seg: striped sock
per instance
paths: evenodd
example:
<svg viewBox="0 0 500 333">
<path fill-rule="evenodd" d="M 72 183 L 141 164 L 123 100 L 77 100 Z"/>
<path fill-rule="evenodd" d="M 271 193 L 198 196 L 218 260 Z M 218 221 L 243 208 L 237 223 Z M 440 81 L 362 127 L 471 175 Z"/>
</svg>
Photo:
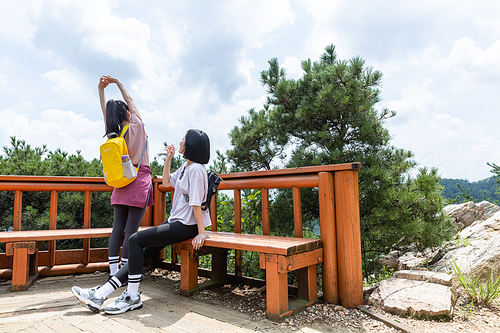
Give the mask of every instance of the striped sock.
<svg viewBox="0 0 500 333">
<path fill-rule="evenodd" d="M 132 299 L 136 299 L 138 296 L 138 291 L 140 283 L 140 282 L 142 279 L 142 274 L 138 274 L 136 275 L 129 275 L 128 278 L 128 285 L 127 289 L 129 294 L 132 298 Z"/>
<path fill-rule="evenodd" d="M 103 298 L 107 298 L 107 296 L 122 285 L 120 281 L 114 275 L 110 280 L 102 286 L 96 290 L 94 296 L 101 299 Z"/>
<path fill-rule="evenodd" d="M 119 257 L 117 256 L 115 257 L 108 257 L 109 263 L 110 275 L 114 276 L 118 270 L 119 261 Z"/>
<path fill-rule="evenodd" d="M 121 258 L 120 268 L 122 267 L 128 262 L 128 258 Z"/>
</svg>

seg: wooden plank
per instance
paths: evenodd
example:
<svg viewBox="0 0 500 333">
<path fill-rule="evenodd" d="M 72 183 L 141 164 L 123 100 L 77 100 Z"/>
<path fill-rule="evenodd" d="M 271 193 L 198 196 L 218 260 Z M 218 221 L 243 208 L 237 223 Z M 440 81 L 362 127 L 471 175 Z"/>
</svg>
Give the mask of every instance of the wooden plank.
<svg viewBox="0 0 500 333">
<path fill-rule="evenodd" d="M 0 232 L 0 243 L 12 242 L 16 242 L 28 240 L 33 241 L 43 241 L 56 240 L 71 239 L 94 238 L 104 238 L 110 236 L 112 228 L 94 228 L 90 229 L 67 229 L 45 230 L 14 231 L 10 232 Z M 138 230 L 144 230 L 150 228 L 142 226 Z"/>
<path fill-rule="evenodd" d="M 271 177 L 272 176 L 277 176 L 295 174 L 317 173 L 322 172 L 328 172 L 346 170 L 361 170 L 362 166 L 361 162 L 353 162 L 355 163 L 335 164 L 331 165 L 313 166 L 295 168 L 277 169 L 273 170 L 257 171 L 243 172 L 237 173 L 223 174 L 219 176 L 225 180 L 231 180 L 237 178 L 245 178 L 249 177 L 251 178 L 265 176 Z"/>
<path fill-rule="evenodd" d="M 205 246 L 250 251 L 266 253 L 273 253 L 277 254 L 288 255 L 314 250 L 321 247 L 321 241 L 316 239 L 310 239 L 286 237 L 245 234 L 239 234 L 220 232 L 215 233 L 209 232 L 209 238 L 205 240 Z M 187 249 L 191 247 L 190 241 L 181 243 L 181 248 Z"/>
<path fill-rule="evenodd" d="M 335 210 L 334 199 L 335 201 L 334 190 L 334 177 L 332 173 L 322 172 L 318 174 L 320 179 L 319 190 L 319 205 L 320 221 L 321 239 L 323 243 L 323 294 L 326 301 L 334 304 L 338 304 L 338 287 L 337 264 L 337 247 L 336 243 Z"/>
<path fill-rule="evenodd" d="M 353 308 L 363 304 L 363 286 L 362 267 L 361 246 L 360 223 L 358 188 L 358 180 L 357 173 L 353 171 L 343 171 L 335 173 L 335 199 L 337 242 L 337 250 L 338 266 L 339 300 L 344 307 Z"/>
<path fill-rule="evenodd" d="M 290 256 L 278 256 L 278 271 L 281 273 L 292 271 L 320 263 L 323 261 L 323 249 L 317 249 L 317 250 L 301 253 Z"/>
</svg>

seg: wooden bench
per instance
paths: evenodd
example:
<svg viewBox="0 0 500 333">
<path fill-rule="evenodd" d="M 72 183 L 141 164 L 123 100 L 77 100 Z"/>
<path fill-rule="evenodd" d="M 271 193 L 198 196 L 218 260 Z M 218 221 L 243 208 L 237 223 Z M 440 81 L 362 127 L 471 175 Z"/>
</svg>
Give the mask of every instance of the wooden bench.
<svg viewBox="0 0 500 333">
<path fill-rule="evenodd" d="M 312 304 L 317 298 L 316 264 L 323 262 L 323 252 L 321 240 L 313 239 L 281 237 L 265 235 L 258 235 L 218 232 L 208 232 L 209 236 L 202 248 L 196 251 L 192 247 L 191 240 L 180 243 L 181 259 L 181 294 L 189 296 L 211 285 L 223 283 L 227 278 L 227 251 L 230 249 L 259 252 L 259 258 L 260 268 L 266 270 L 266 287 L 267 315 L 270 319 L 279 320 L 292 314 L 296 311 Z M 198 256 L 212 253 L 212 271 L 211 280 L 205 286 L 198 286 Z M 288 303 L 288 272 L 299 269 L 299 300 Z"/>
<path fill-rule="evenodd" d="M 0 243 L 6 243 L 6 256 L 13 256 L 12 269 L 12 279 L 11 290 L 27 290 L 39 278 L 38 269 L 38 250 L 45 241 L 50 241 L 72 239 L 105 238 L 111 236 L 112 228 L 92 228 L 88 229 L 66 229 L 46 230 L 20 231 L 0 232 Z M 142 230 L 150 227 L 142 227 L 138 230 Z"/>
</svg>

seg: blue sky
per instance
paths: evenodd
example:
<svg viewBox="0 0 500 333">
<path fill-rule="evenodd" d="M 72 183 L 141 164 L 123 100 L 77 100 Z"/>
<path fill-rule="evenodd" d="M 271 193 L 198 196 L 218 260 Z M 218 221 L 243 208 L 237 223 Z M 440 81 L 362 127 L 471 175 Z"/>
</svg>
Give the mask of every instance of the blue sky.
<svg viewBox="0 0 500 333">
<path fill-rule="evenodd" d="M 291 79 L 301 77 L 300 60 L 317 60 L 327 45 L 334 44 L 340 59 L 362 56 L 367 65 L 383 72 L 382 99 L 377 108 L 386 107 L 397 112 L 397 116 L 386 123 L 394 146 L 412 151 L 420 167 L 437 167 L 442 177 L 478 180 L 491 176 L 487 162 L 500 163 L 500 136 L 497 128 L 500 121 L 500 1 L 256 1 L 13 1 L 1 0 L 0 29 L 0 147 L 8 146 L 13 135 L 33 146 L 47 145 L 50 150 L 61 149 L 70 153 L 80 150 L 87 160 L 98 156 L 104 128 L 98 101 L 97 85 L 100 75 L 109 74 L 123 81 L 141 110 L 153 152 L 159 151 L 163 142 L 179 141 L 188 128 L 205 129 L 211 137 L 213 152 L 230 148 L 228 133 L 251 108 L 262 109 L 266 95 L 258 79 L 270 58 L 277 57 Z M 119 91 L 113 87 L 106 89 L 107 98 L 120 98 Z"/>
</svg>

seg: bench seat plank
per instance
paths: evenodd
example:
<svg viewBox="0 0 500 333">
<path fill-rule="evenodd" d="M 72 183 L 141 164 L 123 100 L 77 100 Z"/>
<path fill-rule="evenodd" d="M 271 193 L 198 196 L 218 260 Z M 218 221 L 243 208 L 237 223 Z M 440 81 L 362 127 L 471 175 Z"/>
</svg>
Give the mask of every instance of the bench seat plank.
<svg viewBox="0 0 500 333">
<path fill-rule="evenodd" d="M 206 232 L 210 236 L 205 241 L 204 246 L 241 250 L 283 255 L 290 255 L 310 251 L 321 248 L 321 240 L 315 239 L 311 239 L 262 235 L 244 234 L 220 232 Z M 190 240 L 185 242 L 190 243 Z"/>
<path fill-rule="evenodd" d="M 39 241 L 60 240 L 71 239 L 94 238 L 105 238 L 111 235 L 112 227 L 108 228 L 101 228 L 79 229 L 67 229 L 45 230 L 0 232 L 0 243 L 31 241 Z M 151 227 L 140 227 L 138 231 L 146 229 Z"/>
</svg>

